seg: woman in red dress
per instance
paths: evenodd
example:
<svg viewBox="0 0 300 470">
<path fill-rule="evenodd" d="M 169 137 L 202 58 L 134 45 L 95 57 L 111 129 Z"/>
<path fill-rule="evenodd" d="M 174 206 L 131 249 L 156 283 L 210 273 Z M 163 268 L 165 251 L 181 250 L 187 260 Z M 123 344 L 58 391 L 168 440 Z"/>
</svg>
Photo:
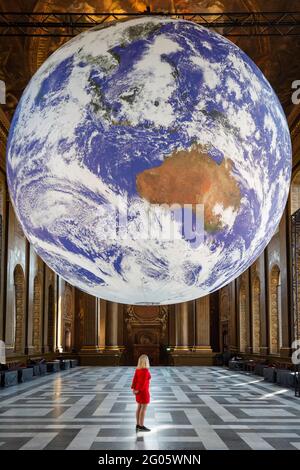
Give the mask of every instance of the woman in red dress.
<svg viewBox="0 0 300 470">
<path fill-rule="evenodd" d="M 136 431 L 150 431 L 150 429 L 144 426 L 144 420 L 147 407 L 150 401 L 149 384 L 151 377 L 149 370 L 150 367 L 148 355 L 141 355 L 139 358 L 136 370 L 133 379 L 132 383 L 131 388 L 136 397 L 137 406 L 136 415 Z"/>
</svg>

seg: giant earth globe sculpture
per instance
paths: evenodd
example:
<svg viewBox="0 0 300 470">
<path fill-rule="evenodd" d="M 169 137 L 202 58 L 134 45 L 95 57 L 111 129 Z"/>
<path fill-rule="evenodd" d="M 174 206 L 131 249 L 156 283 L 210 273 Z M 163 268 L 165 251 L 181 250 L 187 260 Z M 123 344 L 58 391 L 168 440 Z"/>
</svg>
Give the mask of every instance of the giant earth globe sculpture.
<svg viewBox="0 0 300 470">
<path fill-rule="evenodd" d="M 246 270 L 262 252 L 277 228 L 287 199 L 291 169 L 291 145 L 287 122 L 277 97 L 263 74 L 243 51 L 223 37 L 192 22 L 158 17 L 141 17 L 89 30 L 69 41 L 47 59 L 30 81 L 16 110 L 10 130 L 7 153 L 7 178 L 12 202 L 25 234 L 43 260 L 64 279 L 92 295 L 126 304 L 169 304 L 191 300 L 221 288 Z"/>
</svg>

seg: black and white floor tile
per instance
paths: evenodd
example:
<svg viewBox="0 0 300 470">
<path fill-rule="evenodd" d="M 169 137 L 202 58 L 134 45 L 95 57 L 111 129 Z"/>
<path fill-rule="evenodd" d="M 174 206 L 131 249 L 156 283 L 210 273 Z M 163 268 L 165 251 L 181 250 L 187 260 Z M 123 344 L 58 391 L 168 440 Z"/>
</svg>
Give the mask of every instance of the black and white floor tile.
<svg viewBox="0 0 300 470">
<path fill-rule="evenodd" d="M 151 402 L 148 408 L 145 424 L 152 429 L 150 433 L 135 433 L 135 398 L 130 389 L 134 367 L 80 367 L 75 369 L 39 378 L 34 381 L 5 389 L 0 389 L 0 450 L 11 449 L 68 449 L 89 449 L 108 450 L 119 449 L 155 450 L 244 449 L 266 450 L 281 449 L 300 450 L 300 399 L 294 397 L 292 390 L 266 383 L 259 377 L 216 367 L 152 367 Z"/>
</svg>

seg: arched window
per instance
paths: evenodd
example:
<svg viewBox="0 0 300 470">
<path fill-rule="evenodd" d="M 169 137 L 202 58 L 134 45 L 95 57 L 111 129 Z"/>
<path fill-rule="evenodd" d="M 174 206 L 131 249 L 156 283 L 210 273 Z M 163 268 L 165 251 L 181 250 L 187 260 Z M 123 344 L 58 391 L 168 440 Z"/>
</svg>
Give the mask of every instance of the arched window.
<svg viewBox="0 0 300 470">
<path fill-rule="evenodd" d="M 279 267 L 275 265 L 272 269 L 270 275 L 269 303 L 269 321 L 270 343 L 270 354 L 279 354 L 280 346 L 280 337 L 281 315 L 281 309 L 280 276 L 280 272 Z"/>
<path fill-rule="evenodd" d="M 14 271 L 14 278 L 15 300 L 15 347 L 14 349 L 16 353 L 24 354 L 25 338 L 25 281 L 24 272 L 21 266 L 17 265 Z"/>
<path fill-rule="evenodd" d="M 300 170 L 299 170 L 292 179 L 290 191 L 291 210 L 291 214 L 292 214 L 297 211 L 300 207 Z"/>
<path fill-rule="evenodd" d="M 291 257 L 292 277 L 293 323 L 292 339 L 300 339 L 300 292 L 299 288 L 300 276 L 299 277 L 300 269 L 300 232 L 299 228 L 300 212 L 300 169 L 295 175 L 292 180 L 290 192 L 291 222 L 291 234 L 292 244 Z"/>
<path fill-rule="evenodd" d="M 260 306 L 260 281 L 258 276 L 256 275 L 253 280 L 252 287 L 252 324 L 253 346 L 253 353 L 257 354 L 260 353 L 260 347 L 261 343 L 260 339 L 261 331 Z"/>
<path fill-rule="evenodd" d="M 246 286 L 244 280 L 243 280 L 240 285 L 239 298 L 239 322 L 240 342 L 239 346 L 240 352 L 246 352 L 247 344 L 247 329 L 246 308 Z"/>
</svg>

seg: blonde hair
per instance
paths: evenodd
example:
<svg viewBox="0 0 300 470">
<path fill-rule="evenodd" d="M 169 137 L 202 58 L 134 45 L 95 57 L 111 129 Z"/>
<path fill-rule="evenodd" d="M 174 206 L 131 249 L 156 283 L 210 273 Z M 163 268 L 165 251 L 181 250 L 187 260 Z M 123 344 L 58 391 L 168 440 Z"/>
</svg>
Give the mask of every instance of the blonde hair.
<svg viewBox="0 0 300 470">
<path fill-rule="evenodd" d="M 150 368 L 150 366 L 149 359 L 147 355 L 144 354 L 139 357 L 137 367 L 138 369 L 145 368 Z"/>
</svg>

